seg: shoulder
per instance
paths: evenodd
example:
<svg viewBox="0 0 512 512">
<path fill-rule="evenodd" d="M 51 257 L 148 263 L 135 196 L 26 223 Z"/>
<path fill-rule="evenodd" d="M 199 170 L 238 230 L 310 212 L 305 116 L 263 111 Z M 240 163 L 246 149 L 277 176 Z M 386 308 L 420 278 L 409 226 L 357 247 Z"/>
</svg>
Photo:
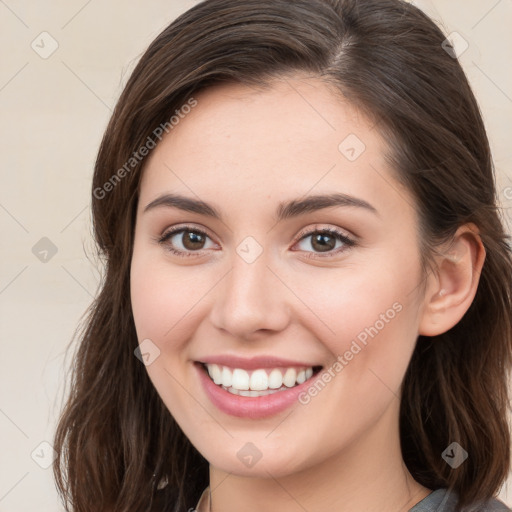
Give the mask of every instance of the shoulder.
<svg viewBox="0 0 512 512">
<path fill-rule="evenodd" d="M 490 500 L 481 510 L 484 512 L 490 511 L 495 512 L 511 512 L 512 510 L 511 508 L 506 505 L 501 501 L 497 499 Z"/>
<path fill-rule="evenodd" d="M 458 501 L 457 494 L 447 489 L 437 489 L 413 507 L 409 512 L 455 512 Z M 511 509 L 499 500 L 494 498 L 484 503 L 480 503 L 466 508 L 465 512 L 511 512 Z"/>
</svg>

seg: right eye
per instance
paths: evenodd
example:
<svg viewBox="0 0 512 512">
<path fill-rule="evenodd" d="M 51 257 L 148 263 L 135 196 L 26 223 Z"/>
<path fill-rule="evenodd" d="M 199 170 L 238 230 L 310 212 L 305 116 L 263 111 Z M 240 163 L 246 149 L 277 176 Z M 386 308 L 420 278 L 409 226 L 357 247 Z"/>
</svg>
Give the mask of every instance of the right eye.
<svg viewBox="0 0 512 512">
<path fill-rule="evenodd" d="M 206 239 L 210 239 L 210 237 L 202 230 L 192 226 L 180 226 L 166 231 L 158 241 L 159 243 L 163 245 L 172 253 L 180 257 L 188 257 L 201 255 L 203 250 Z"/>
</svg>

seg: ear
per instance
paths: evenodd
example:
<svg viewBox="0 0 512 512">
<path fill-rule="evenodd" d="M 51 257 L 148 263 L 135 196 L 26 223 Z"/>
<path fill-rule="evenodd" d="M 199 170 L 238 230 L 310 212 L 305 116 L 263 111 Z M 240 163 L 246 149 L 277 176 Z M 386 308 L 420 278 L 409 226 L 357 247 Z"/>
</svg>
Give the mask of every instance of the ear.
<svg viewBox="0 0 512 512">
<path fill-rule="evenodd" d="M 422 315 L 420 319 L 419 330 L 419 335 L 432 336 L 441 334 L 447 331 L 458 323 L 469 308 L 476 294 L 482 268 L 485 260 L 486 252 L 480 237 L 478 228 L 472 222 L 459 228 L 455 234 L 451 243 L 436 256 L 436 270 L 428 277 Z"/>
</svg>

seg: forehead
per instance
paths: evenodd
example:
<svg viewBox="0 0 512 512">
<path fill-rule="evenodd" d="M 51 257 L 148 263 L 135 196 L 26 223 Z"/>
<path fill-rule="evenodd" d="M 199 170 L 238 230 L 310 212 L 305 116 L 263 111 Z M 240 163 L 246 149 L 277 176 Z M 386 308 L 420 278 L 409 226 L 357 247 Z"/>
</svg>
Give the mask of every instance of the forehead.
<svg viewBox="0 0 512 512">
<path fill-rule="evenodd" d="M 386 202 L 385 188 L 389 188 L 391 173 L 385 158 L 388 148 L 372 122 L 324 82 L 315 78 L 295 77 L 275 80 L 267 87 L 258 89 L 239 84 L 225 84 L 204 90 L 193 96 L 197 103 L 162 140 L 152 152 L 146 164 L 141 189 L 142 200 L 151 200 L 155 195 L 172 189 L 199 196 L 217 197 L 220 202 L 246 201 L 248 197 L 265 199 L 274 195 L 296 197 L 310 192 L 321 193 L 336 191 L 347 193 Z M 393 183 L 394 190 L 388 190 L 388 201 L 396 200 L 397 183 Z"/>
<path fill-rule="evenodd" d="M 194 147 L 205 152 L 222 154 L 227 158 L 238 150 L 249 157 L 259 155 L 268 159 L 275 156 L 293 153 L 300 155 L 306 153 L 314 154 L 329 149 L 337 155 L 340 143 L 348 136 L 357 134 L 371 152 L 382 153 L 384 146 L 372 123 L 345 99 L 320 79 L 300 77 L 275 79 L 265 87 L 257 88 L 239 84 L 216 85 L 194 95 L 198 105 L 184 117 L 166 138 L 175 140 L 169 143 L 176 148 L 180 146 L 185 150 Z M 262 156 L 259 151 L 263 146 L 268 150 Z M 232 151 L 226 152 L 228 146 Z"/>
</svg>

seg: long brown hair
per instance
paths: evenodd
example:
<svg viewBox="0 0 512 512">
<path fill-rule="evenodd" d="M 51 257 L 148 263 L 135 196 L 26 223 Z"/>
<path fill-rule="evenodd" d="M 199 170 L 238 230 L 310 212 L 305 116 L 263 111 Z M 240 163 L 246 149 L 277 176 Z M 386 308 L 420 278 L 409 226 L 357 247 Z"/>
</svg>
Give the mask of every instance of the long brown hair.
<svg viewBox="0 0 512 512">
<path fill-rule="evenodd" d="M 161 400 L 134 351 L 138 345 L 131 308 L 129 275 L 138 192 L 144 160 L 130 160 L 151 139 L 158 144 L 158 126 L 169 128 L 168 119 L 199 91 L 217 83 L 237 82 L 253 86 L 268 86 L 273 78 L 304 72 L 324 80 L 373 119 L 389 144 L 391 160 L 399 178 L 415 196 L 422 234 L 422 254 L 428 264 L 437 244 L 450 239 L 460 225 L 470 221 L 478 226 L 487 255 L 475 300 L 461 321 L 446 333 L 435 337 L 419 337 L 403 383 L 400 416 L 400 437 L 404 461 L 415 479 L 430 490 L 445 487 L 458 493 L 461 507 L 494 496 L 509 473 L 511 440 L 507 416 L 509 401 L 507 383 L 512 361 L 512 250 L 500 219 L 489 144 L 479 108 L 459 62 L 442 47 L 446 36 L 421 10 L 400 0 L 205 0 L 176 19 L 150 45 L 133 72 L 117 104 L 99 149 L 93 177 L 92 208 L 96 241 L 106 266 L 102 287 L 79 334 L 80 342 L 74 358 L 70 392 L 55 434 L 54 445 L 58 455 L 53 467 L 57 486 L 68 511 L 156 511 L 155 496 L 160 496 L 159 507 L 182 512 L 195 505 L 202 490 L 208 485 L 208 463 L 190 443 Z M 469 458 L 456 470 L 447 465 L 440 454 L 455 440 L 469 453 Z M 157 484 L 167 478 L 168 486 L 157 492 Z"/>
</svg>

